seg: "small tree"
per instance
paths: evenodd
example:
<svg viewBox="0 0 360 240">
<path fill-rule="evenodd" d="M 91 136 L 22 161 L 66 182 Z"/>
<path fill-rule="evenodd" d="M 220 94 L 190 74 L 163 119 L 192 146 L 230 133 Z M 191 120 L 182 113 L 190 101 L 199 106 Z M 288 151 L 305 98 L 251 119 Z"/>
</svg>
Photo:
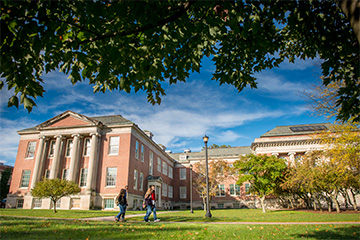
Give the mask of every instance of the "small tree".
<svg viewBox="0 0 360 240">
<path fill-rule="evenodd" d="M 231 170 L 226 161 L 221 159 L 222 160 L 210 160 L 209 163 L 209 203 L 211 206 L 211 198 L 216 195 L 219 190 L 218 185 L 228 178 L 231 174 Z M 193 180 L 193 185 L 195 189 L 200 195 L 203 201 L 205 211 L 207 209 L 206 202 L 207 193 L 206 184 L 206 164 L 204 160 L 195 164 L 193 170 L 195 174 Z"/>
<path fill-rule="evenodd" d="M 9 179 L 11 178 L 12 170 L 9 168 L 8 168 L 4 170 L 1 175 L 0 186 L 0 199 L 6 198 L 7 193 L 8 195 L 9 189 Z"/>
<path fill-rule="evenodd" d="M 271 194 L 275 193 L 276 189 L 280 186 L 280 181 L 287 167 L 285 161 L 274 156 L 260 155 L 248 154 L 250 155 L 243 156 L 238 160 L 234 163 L 234 167 L 238 169 L 240 174 L 238 179 L 237 184 L 242 184 L 245 182 L 249 181 L 251 184 L 250 192 L 257 194 L 260 198 L 261 203 L 264 214 L 266 212 L 265 205 L 265 197 Z"/>
<path fill-rule="evenodd" d="M 80 192 L 81 190 L 78 185 L 71 181 L 64 180 L 60 179 L 44 179 L 43 181 L 37 182 L 35 186 L 31 191 L 32 196 L 42 198 L 50 198 L 53 204 L 54 208 L 54 213 L 56 213 L 56 202 L 61 198 L 65 196 L 69 196 Z"/>
</svg>

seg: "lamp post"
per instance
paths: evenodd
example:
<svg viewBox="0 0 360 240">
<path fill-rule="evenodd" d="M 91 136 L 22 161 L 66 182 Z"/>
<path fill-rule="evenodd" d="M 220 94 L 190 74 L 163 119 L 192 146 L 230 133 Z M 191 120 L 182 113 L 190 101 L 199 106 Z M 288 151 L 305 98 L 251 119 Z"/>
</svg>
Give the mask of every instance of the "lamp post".
<svg viewBox="0 0 360 240">
<path fill-rule="evenodd" d="M 204 215 L 208 218 L 211 218 L 212 216 L 210 211 L 209 198 L 209 181 L 208 164 L 208 154 L 207 145 L 209 137 L 205 135 L 203 138 L 203 140 L 205 144 L 205 151 L 206 169 L 206 192 L 207 196 L 206 201 L 206 207 L 207 207 L 206 211 L 206 215 Z"/>
<path fill-rule="evenodd" d="M 193 213 L 193 206 L 192 191 L 192 184 L 193 186 L 192 179 L 192 169 L 193 167 L 190 163 L 190 213 Z"/>
</svg>

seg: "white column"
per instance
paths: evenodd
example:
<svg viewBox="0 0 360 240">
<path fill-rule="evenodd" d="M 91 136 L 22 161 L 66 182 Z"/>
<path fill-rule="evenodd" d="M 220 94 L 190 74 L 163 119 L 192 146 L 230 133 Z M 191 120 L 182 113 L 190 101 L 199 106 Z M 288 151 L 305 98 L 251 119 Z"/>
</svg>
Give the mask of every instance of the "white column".
<svg viewBox="0 0 360 240">
<path fill-rule="evenodd" d="M 72 135 L 73 139 L 73 145 L 71 153 L 71 157 L 69 169 L 67 180 L 71 181 L 75 181 L 76 174 L 77 170 L 76 166 L 78 165 L 79 148 L 81 135 L 79 134 L 74 134 Z"/>
<path fill-rule="evenodd" d="M 56 178 L 58 175 L 58 171 L 60 162 L 62 145 L 63 136 L 62 135 L 59 135 L 55 136 L 56 140 L 55 145 L 54 156 L 52 162 L 51 168 L 50 170 L 50 174 L 49 178 L 52 179 Z"/>
<path fill-rule="evenodd" d="M 91 150 L 88 167 L 88 172 L 86 184 L 86 190 L 88 191 L 92 189 L 94 189 L 94 178 L 96 174 L 96 168 L 98 160 L 98 137 L 100 137 L 100 134 L 98 133 L 91 133 L 90 136 L 92 137 L 91 140 Z"/>
<path fill-rule="evenodd" d="M 39 144 L 38 150 L 37 150 L 35 162 L 34 167 L 31 184 L 31 189 L 35 187 L 36 181 L 37 183 L 40 179 L 41 171 L 42 170 L 41 166 L 43 165 L 44 161 L 43 162 L 44 150 L 44 146 L 46 141 L 46 137 L 42 136 L 40 136 L 39 139 L 40 139 Z"/>
<path fill-rule="evenodd" d="M 289 163 L 291 164 L 295 164 L 293 165 L 297 164 L 295 162 L 295 156 L 296 152 L 290 152 L 288 153 L 289 157 Z"/>
</svg>

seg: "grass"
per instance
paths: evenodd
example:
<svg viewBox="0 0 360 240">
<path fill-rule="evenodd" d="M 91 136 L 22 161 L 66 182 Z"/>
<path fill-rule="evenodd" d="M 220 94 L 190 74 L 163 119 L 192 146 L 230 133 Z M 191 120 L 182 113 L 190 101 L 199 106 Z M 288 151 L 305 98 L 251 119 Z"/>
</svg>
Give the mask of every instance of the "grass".
<svg viewBox="0 0 360 240">
<path fill-rule="evenodd" d="M 187 211 L 161 213 L 158 217 L 167 222 L 151 223 L 140 222 L 143 217 L 135 217 L 126 222 L 93 221 L 81 220 L 83 218 L 105 216 L 113 216 L 118 212 L 112 211 L 94 211 L 60 210 L 56 215 L 49 210 L 4 209 L 0 211 L 0 239 L 209 239 L 304 239 L 360 239 L 360 225 L 355 223 L 359 218 L 359 214 L 345 213 L 340 214 L 314 213 L 295 211 L 270 211 L 264 214 L 259 210 L 254 209 L 234 210 L 212 210 L 213 217 L 210 222 L 219 222 L 219 224 L 203 223 L 195 223 L 208 221 L 204 217 L 204 211 L 198 210 L 192 214 Z M 269 224 L 265 225 L 245 224 L 221 224 L 225 221 L 244 222 L 282 222 L 331 221 L 337 222 L 348 221 L 354 221 L 354 224 L 293 224 Z M 127 211 L 128 215 L 136 213 L 144 214 L 144 211 Z M 71 219 L 53 219 L 53 217 L 60 218 L 73 218 Z M 49 217 L 46 219 L 32 217 Z"/>
<path fill-rule="evenodd" d="M 57 210 L 56 214 L 53 213 L 53 210 L 41 209 L 0 209 L 0 216 L 16 216 L 35 217 L 58 218 L 73 218 L 77 219 L 86 218 L 98 217 L 109 216 L 114 216 L 118 214 L 118 211 L 111 211 L 89 210 Z M 132 214 L 136 214 L 143 213 L 142 211 L 127 211 L 128 215 Z"/>
<path fill-rule="evenodd" d="M 0 239 L 104 239 L 209 239 L 298 239 L 359 239 L 359 226 L 353 225 L 252 225 L 230 225 L 183 223 L 154 223 L 130 222 L 123 223 L 113 222 L 88 221 L 72 220 L 60 220 L 52 219 L 48 220 L 34 219 L 22 219 L 4 216 L 0 218 Z"/>
</svg>

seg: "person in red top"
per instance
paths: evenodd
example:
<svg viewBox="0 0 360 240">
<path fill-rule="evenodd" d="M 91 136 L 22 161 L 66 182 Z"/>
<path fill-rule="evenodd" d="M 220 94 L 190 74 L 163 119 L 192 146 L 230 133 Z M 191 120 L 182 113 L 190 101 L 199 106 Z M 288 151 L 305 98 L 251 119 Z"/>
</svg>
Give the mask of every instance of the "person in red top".
<svg viewBox="0 0 360 240">
<path fill-rule="evenodd" d="M 155 186 L 153 185 L 151 185 L 149 189 L 147 191 L 144 197 L 144 205 L 146 205 L 146 211 L 147 211 L 145 216 L 144 219 L 145 222 L 149 222 L 149 217 L 151 214 L 151 212 L 153 212 L 154 220 L 154 222 L 158 222 L 161 220 L 157 218 L 156 213 L 156 201 Z"/>
</svg>

